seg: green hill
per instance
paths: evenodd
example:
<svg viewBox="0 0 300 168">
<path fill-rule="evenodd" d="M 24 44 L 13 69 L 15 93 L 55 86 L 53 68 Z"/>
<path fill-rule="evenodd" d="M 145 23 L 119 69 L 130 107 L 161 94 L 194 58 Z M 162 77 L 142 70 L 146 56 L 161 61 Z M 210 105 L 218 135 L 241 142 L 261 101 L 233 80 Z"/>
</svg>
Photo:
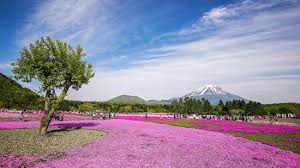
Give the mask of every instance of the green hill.
<svg viewBox="0 0 300 168">
<path fill-rule="evenodd" d="M 24 108 L 29 109 L 34 109 L 38 106 L 40 105 L 39 100 L 40 96 L 34 92 L 29 89 L 23 87 L 19 84 L 17 82 L 1 73 L 0 74 L 0 108 L 13 108 L 20 109 Z"/>
<path fill-rule="evenodd" d="M 125 95 L 122 95 L 118 96 L 114 98 L 107 101 L 108 102 L 117 103 L 132 104 L 144 104 L 146 101 L 143 99 L 137 96 Z"/>
</svg>

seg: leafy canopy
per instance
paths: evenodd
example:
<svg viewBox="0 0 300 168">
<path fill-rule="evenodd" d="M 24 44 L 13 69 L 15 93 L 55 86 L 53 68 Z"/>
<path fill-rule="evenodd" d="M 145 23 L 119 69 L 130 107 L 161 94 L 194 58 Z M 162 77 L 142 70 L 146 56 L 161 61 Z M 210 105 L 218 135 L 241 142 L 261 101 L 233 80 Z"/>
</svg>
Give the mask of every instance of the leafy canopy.
<svg viewBox="0 0 300 168">
<path fill-rule="evenodd" d="M 85 54 L 82 49 L 79 45 L 74 48 L 68 44 L 59 40 L 54 41 L 47 37 L 46 39 L 42 38 L 34 43 L 30 44 L 29 48 L 23 48 L 21 51 L 21 56 L 14 65 L 13 71 L 16 79 L 20 79 L 24 82 L 30 82 L 34 79 L 39 81 L 41 84 L 41 91 L 52 91 L 55 95 L 55 89 L 59 89 L 72 87 L 73 89 L 77 90 L 84 84 L 88 83 L 90 79 L 95 75 L 92 69 L 92 65 L 83 60 Z"/>
</svg>

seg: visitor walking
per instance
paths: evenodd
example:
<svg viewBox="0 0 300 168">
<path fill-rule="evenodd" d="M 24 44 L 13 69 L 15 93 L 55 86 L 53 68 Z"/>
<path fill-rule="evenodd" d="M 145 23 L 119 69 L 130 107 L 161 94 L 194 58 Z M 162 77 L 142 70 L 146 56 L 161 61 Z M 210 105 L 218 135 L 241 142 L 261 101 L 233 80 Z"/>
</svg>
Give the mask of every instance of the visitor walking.
<svg viewBox="0 0 300 168">
<path fill-rule="evenodd" d="M 24 114 L 24 110 L 22 110 L 20 120 L 23 121 Z"/>
<path fill-rule="evenodd" d="M 64 113 L 62 111 L 61 116 L 61 121 L 65 120 L 64 119 Z"/>
</svg>

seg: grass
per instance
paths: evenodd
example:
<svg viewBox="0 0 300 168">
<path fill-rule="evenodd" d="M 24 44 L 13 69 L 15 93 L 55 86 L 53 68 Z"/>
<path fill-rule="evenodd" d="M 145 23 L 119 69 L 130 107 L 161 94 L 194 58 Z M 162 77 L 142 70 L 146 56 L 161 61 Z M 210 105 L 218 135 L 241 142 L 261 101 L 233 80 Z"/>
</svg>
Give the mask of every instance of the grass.
<svg viewBox="0 0 300 168">
<path fill-rule="evenodd" d="M 227 133 L 236 136 L 245 138 L 250 140 L 262 142 L 262 143 L 277 147 L 281 149 L 292 151 L 292 152 L 300 154 L 300 133 L 284 134 L 279 134 L 261 133 L 251 134 L 247 133 L 235 132 L 225 132 Z"/>
<path fill-rule="evenodd" d="M 38 129 L 16 129 L 12 130 L 0 130 L 0 155 L 6 154 L 25 155 L 38 155 L 42 154 L 49 155 L 56 154 L 54 155 L 59 155 L 63 154 L 66 149 L 74 147 L 81 146 L 87 144 L 92 141 L 105 136 L 105 133 L 100 131 L 83 129 L 50 129 L 49 135 L 43 136 L 38 135 Z"/>
<path fill-rule="evenodd" d="M 192 128 L 199 128 L 191 123 L 193 122 L 189 120 L 177 120 L 169 123 L 167 124 L 169 125 L 178 126 Z"/>
<path fill-rule="evenodd" d="M 198 128 L 197 126 L 193 125 L 191 120 L 174 120 L 176 121 L 172 120 L 146 120 L 144 121 L 157 123 L 171 125 L 173 126 L 177 126 L 191 128 Z"/>
<path fill-rule="evenodd" d="M 202 129 L 204 127 L 219 128 L 221 128 L 221 126 L 215 123 L 201 123 L 197 122 L 199 123 L 195 122 L 194 128 L 197 128 Z"/>
</svg>

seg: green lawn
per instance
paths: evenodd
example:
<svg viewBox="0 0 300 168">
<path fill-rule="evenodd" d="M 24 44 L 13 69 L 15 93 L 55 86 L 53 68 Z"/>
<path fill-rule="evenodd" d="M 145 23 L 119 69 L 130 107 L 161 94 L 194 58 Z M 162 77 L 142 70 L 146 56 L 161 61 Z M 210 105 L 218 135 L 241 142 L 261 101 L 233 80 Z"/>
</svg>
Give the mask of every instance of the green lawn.
<svg viewBox="0 0 300 168">
<path fill-rule="evenodd" d="M 172 120 L 146 120 L 144 121 L 157 123 L 170 125 L 183 127 L 192 128 L 198 128 L 197 126 L 193 125 L 191 120 L 174 120 L 176 121 Z"/>
<path fill-rule="evenodd" d="M 49 134 L 46 136 L 42 136 L 38 135 L 38 129 L 15 129 L 13 130 L 0 130 L 0 154 L 12 154 L 21 155 L 25 154 L 30 155 L 38 155 L 43 154 L 50 155 L 54 154 L 57 155 L 61 155 L 68 148 L 84 145 L 92 141 L 102 137 L 106 135 L 106 133 L 100 131 L 83 129 L 51 129 Z"/>
</svg>

